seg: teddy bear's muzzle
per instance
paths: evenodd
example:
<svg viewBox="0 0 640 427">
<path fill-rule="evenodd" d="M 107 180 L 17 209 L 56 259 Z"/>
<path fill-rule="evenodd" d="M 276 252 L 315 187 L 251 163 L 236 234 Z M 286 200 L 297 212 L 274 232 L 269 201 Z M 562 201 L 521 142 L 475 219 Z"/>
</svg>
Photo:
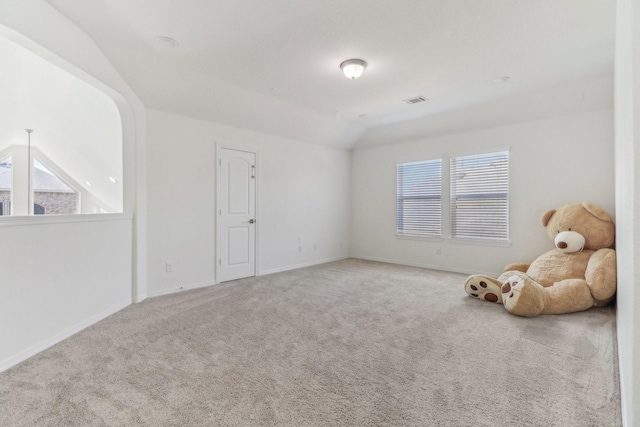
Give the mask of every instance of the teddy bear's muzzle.
<svg viewBox="0 0 640 427">
<path fill-rule="evenodd" d="M 559 233 L 558 233 L 554 240 L 556 248 L 557 248 L 563 252 L 569 253 L 583 251 L 585 243 L 585 238 L 581 234 L 574 231 L 564 231 Z"/>
</svg>

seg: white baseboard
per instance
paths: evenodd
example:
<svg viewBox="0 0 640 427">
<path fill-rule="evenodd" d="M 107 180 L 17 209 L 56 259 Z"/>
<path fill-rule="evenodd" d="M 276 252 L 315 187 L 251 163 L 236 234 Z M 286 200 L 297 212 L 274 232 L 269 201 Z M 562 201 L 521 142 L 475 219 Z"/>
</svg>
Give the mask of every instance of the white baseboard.
<svg viewBox="0 0 640 427">
<path fill-rule="evenodd" d="M 631 373 L 626 371 L 626 366 L 621 359 L 622 349 L 619 347 L 622 341 L 620 336 L 618 327 L 616 327 L 616 336 L 617 346 L 616 351 L 617 355 L 619 383 L 620 390 L 621 404 L 622 426 L 625 427 L 631 427 L 632 425 L 629 419 L 632 415 L 633 407 L 633 402 L 627 402 L 627 396 L 632 396 L 633 391 L 627 389 L 625 378 L 631 378 Z M 616 325 L 620 324 L 619 312 L 616 309 Z"/>
<path fill-rule="evenodd" d="M 86 328 L 132 304 L 132 299 L 128 299 L 86 319 L 67 329 L 25 350 L 0 362 L 0 373 L 48 348 L 64 340 Z"/>
<path fill-rule="evenodd" d="M 139 295 L 133 298 L 133 303 L 137 303 L 136 304 L 141 302 L 148 298 L 148 295 L 144 294 L 145 295 Z"/>
<path fill-rule="evenodd" d="M 215 281 L 206 281 L 198 283 L 171 288 L 153 291 L 147 293 L 147 297 L 150 298 L 181 292 L 187 290 L 191 290 L 205 287 L 215 285 Z"/>
<path fill-rule="evenodd" d="M 342 260 L 347 259 L 352 257 L 350 256 L 344 256 L 340 257 L 337 257 L 319 260 L 303 263 L 272 269 L 259 271 L 257 275 L 262 276 L 281 272 L 318 265 Z"/>
<path fill-rule="evenodd" d="M 472 275 L 483 275 L 493 277 L 498 277 L 501 273 L 492 272 L 474 271 L 452 267 L 447 267 L 440 265 L 436 265 L 406 262 L 406 261 L 373 257 L 354 255 L 350 257 L 364 260 L 388 263 L 393 264 L 415 267 L 435 270 L 451 272 Z"/>
</svg>

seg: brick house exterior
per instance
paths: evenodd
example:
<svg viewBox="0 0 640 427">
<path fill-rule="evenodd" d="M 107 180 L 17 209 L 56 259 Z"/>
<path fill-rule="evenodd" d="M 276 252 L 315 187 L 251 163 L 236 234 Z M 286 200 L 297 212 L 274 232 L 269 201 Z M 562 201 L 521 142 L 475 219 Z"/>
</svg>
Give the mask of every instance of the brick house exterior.
<svg viewBox="0 0 640 427">
<path fill-rule="evenodd" d="M 66 185 L 64 182 L 47 170 L 36 167 L 34 170 L 34 185 L 35 189 L 34 194 L 34 210 L 36 214 L 74 214 L 79 213 L 78 205 L 79 201 L 78 194 Z M 11 190 L 12 186 L 11 177 L 11 162 L 0 163 L 0 215 L 11 215 Z"/>
</svg>

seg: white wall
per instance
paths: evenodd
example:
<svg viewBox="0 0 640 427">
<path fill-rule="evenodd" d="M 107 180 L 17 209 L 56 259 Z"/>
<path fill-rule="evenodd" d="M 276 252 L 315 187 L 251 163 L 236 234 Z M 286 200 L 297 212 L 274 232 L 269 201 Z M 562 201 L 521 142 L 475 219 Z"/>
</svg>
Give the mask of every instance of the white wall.
<svg viewBox="0 0 640 427">
<path fill-rule="evenodd" d="M 244 130 L 158 111 L 150 110 L 148 114 L 148 217 L 149 245 L 148 268 L 150 297 L 178 290 L 208 285 L 215 283 L 216 142 L 227 145 L 248 144 L 258 149 L 257 188 L 258 194 L 257 215 L 258 275 L 346 257 L 349 253 L 349 230 L 350 152 Z M 165 262 L 173 263 L 173 272 L 165 272 Z M 302 252 L 297 251 L 299 235 L 304 243 Z"/>
<path fill-rule="evenodd" d="M 351 152 L 281 139 L 269 139 L 260 145 L 259 198 L 259 218 L 260 222 L 259 241 L 259 273 L 264 274 L 314 264 L 324 261 L 344 258 L 349 255 L 350 229 L 350 170 Z M 299 252 L 299 241 L 303 248 Z"/>
<path fill-rule="evenodd" d="M 44 218 L 31 217 L 13 218 L 9 221 L 0 221 L 0 233 L 3 243 L 0 247 L 0 341 L 0 372 L 130 304 L 132 300 L 131 285 L 131 216 L 122 214 L 91 216 L 60 216 Z"/>
<path fill-rule="evenodd" d="M 614 180 L 613 115 L 610 109 L 588 113 L 540 120 L 439 137 L 383 147 L 356 150 L 353 154 L 352 256 L 469 273 L 499 274 L 508 263 L 529 261 L 552 247 L 538 218 L 548 209 L 575 202 L 594 201 L 614 215 Z M 396 163 L 423 160 L 443 157 L 443 176 L 448 177 L 448 156 L 468 153 L 480 150 L 500 149 L 510 147 L 510 247 L 486 246 L 454 243 L 448 239 L 436 240 L 398 238 L 395 234 Z M 443 186 L 445 208 L 448 202 L 448 186 Z M 446 238 L 446 216 L 443 211 L 443 222 Z M 435 254 L 439 246 L 442 254 Z"/>
<path fill-rule="evenodd" d="M 638 282 L 637 276 L 640 263 L 640 202 L 640 153 L 637 148 L 640 144 L 640 27 L 640 5 L 630 0 L 619 0 L 618 7 L 615 76 L 615 123 L 616 205 L 618 272 L 617 313 L 619 362 L 624 425 L 629 427 L 640 424 L 640 319 L 638 315 L 640 305 L 640 293 L 635 288 Z"/>
</svg>

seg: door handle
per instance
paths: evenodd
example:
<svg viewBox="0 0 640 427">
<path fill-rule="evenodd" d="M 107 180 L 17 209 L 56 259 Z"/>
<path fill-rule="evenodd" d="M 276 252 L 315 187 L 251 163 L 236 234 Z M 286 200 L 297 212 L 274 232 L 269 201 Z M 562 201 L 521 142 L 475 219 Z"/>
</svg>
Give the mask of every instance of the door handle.
<svg viewBox="0 0 640 427">
<path fill-rule="evenodd" d="M 249 222 L 251 224 L 255 223 L 255 220 L 254 219 L 250 219 Z"/>
</svg>

